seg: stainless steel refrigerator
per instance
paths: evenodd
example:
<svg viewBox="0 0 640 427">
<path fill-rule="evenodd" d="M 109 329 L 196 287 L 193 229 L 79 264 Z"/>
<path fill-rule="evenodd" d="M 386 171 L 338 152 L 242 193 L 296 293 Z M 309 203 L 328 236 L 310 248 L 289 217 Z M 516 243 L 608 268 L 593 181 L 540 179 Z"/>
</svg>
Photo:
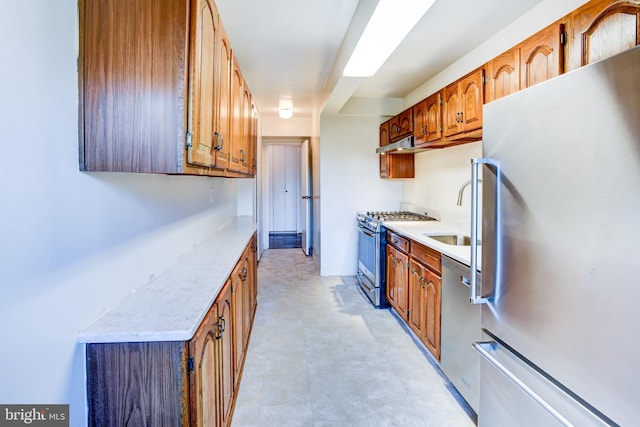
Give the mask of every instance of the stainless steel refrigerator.
<svg viewBox="0 0 640 427">
<path fill-rule="evenodd" d="M 476 303 L 482 303 L 481 317 L 483 341 L 473 344 L 481 355 L 479 426 L 543 426 L 640 425 L 640 47 L 568 73 L 484 106 L 483 159 L 472 159 L 472 237 L 482 236 L 482 281 L 474 286 Z M 477 214 L 479 185 L 482 185 L 482 221 Z M 472 247 L 472 265 L 477 265 L 476 250 Z"/>
</svg>

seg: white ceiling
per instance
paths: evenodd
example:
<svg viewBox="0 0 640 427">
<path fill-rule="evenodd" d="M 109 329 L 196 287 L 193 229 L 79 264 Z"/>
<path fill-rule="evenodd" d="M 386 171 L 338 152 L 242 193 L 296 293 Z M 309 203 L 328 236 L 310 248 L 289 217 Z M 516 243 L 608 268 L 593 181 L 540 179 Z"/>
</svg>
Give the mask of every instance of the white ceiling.
<svg viewBox="0 0 640 427">
<path fill-rule="evenodd" d="M 352 96 L 368 98 L 402 98 L 543 0 L 437 0 L 433 7 L 418 23 L 374 77 L 359 79 L 341 77 L 342 70 L 378 0 L 216 0 L 220 15 L 239 64 L 263 116 L 277 116 L 280 99 L 292 99 L 295 117 L 308 117 L 331 98 L 337 98 L 338 108 Z"/>
</svg>

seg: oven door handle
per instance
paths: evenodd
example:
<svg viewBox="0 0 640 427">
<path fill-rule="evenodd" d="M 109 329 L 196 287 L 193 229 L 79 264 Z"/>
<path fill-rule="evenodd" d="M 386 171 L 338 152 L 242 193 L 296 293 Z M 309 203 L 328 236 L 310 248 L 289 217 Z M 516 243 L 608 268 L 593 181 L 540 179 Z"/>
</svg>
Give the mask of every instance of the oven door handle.
<svg viewBox="0 0 640 427">
<path fill-rule="evenodd" d="M 360 226 L 358 226 L 361 232 L 366 235 L 370 237 L 375 237 L 375 234 L 373 234 L 367 229 L 359 225 Z"/>
</svg>

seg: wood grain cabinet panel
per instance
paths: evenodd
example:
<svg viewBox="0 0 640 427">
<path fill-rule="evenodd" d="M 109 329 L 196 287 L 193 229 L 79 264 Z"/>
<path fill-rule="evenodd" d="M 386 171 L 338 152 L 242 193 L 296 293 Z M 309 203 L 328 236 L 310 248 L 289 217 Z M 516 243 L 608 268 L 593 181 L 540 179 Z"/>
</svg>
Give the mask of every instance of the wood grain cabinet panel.
<svg viewBox="0 0 640 427">
<path fill-rule="evenodd" d="M 481 138 L 482 132 L 482 107 L 484 98 L 483 81 L 483 69 L 479 68 L 448 86 L 444 89 L 443 102 L 443 121 L 444 137 L 450 140 L 460 139 L 471 140 L 477 140 Z"/>
<path fill-rule="evenodd" d="M 441 253 L 433 249 L 399 235 L 388 230 L 387 235 L 388 243 L 386 261 L 387 277 L 387 299 L 390 305 L 428 349 L 436 359 L 440 360 L 441 312 Z"/>
<path fill-rule="evenodd" d="M 414 153 L 385 153 L 379 155 L 380 178 L 413 178 L 415 175 L 415 170 Z M 380 125 L 379 132 L 379 143 L 380 147 L 390 144 L 390 127 L 395 119 L 390 119 Z"/>
<path fill-rule="evenodd" d="M 568 43 L 568 70 L 572 70 L 616 54 L 640 44 L 640 1 L 634 0 L 596 0 L 588 3 L 570 14 L 569 20 Z"/>
<path fill-rule="evenodd" d="M 228 278 L 191 340 L 170 342 L 131 342 L 96 344 L 87 344 L 87 394 L 89 398 L 88 424 L 92 426 L 189 426 L 216 427 L 230 425 L 255 310 L 257 304 L 256 259 L 255 255 L 256 239 L 255 235 L 234 270 L 235 275 Z"/>
<path fill-rule="evenodd" d="M 406 137 L 413 133 L 413 112 L 412 107 L 400 113 L 389 120 L 389 134 L 390 142 L 394 142 Z"/>
<path fill-rule="evenodd" d="M 513 48 L 493 59 L 485 65 L 485 102 L 490 102 L 516 92 L 520 90 L 520 48 Z"/>
<path fill-rule="evenodd" d="M 414 145 L 417 147 L 429 147 L 431 143 L 439 141 L 442 137 L 442 95 L 440 91 L 433 94 L 417 104 L 413 106 L 414 126 Z"/>
<path fill-rule="evenodd" d="M 231 49 L 213 0 L 139 0 L 133 3 L 125 0 L 88 1 L 79 0 L 79 118 L 80 170 L 228 176 L 228 165 L 232 126 L 241 119 L 240 112 L 230 111 Z"/>
<path fill-rule="evenodd" d="M 403 319 L 407 322 L 408 316 L 408 255 L 388 244 L 387 249 L 387 298 L 390 304 Z"/>
<path fill-rule="evenodd" d="M 421 340 L 438 361 L 440 357 L 441 301 L 441 277 L 429 269 L 412 258 L 410 261 L 409 274 L 409 308 L 408 323 L 410 327 Z"/>
<path fill-rule="evenodd" d="M 564 72 L 565 53 L 564 48 L 564 44 L 566 39 L 565 26 L 564 22 L 558 22 L 547 27 L 521 43 L 518 47 L 520 48 L 521 89 L 527 88 L 560 75 Z"/>
</svg>

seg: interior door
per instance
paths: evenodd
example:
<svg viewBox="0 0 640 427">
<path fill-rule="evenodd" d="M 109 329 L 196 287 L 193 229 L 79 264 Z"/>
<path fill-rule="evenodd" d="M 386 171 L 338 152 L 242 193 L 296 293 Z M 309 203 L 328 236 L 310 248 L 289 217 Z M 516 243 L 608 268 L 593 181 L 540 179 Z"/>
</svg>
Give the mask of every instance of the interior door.
<svg viewBox="0 0 640 427">
<path fill-rule="evenodd" d="M 311 181 L 309 166 L 309 141 L 305 140 L 302 144 L 300 149 L 301 161 L 300 175 L 301 183 L 301 222 L 301 243 L 303 252 L 308 256 L 311 255 L 311 210 L 312 206 Z"/>
</svg>

